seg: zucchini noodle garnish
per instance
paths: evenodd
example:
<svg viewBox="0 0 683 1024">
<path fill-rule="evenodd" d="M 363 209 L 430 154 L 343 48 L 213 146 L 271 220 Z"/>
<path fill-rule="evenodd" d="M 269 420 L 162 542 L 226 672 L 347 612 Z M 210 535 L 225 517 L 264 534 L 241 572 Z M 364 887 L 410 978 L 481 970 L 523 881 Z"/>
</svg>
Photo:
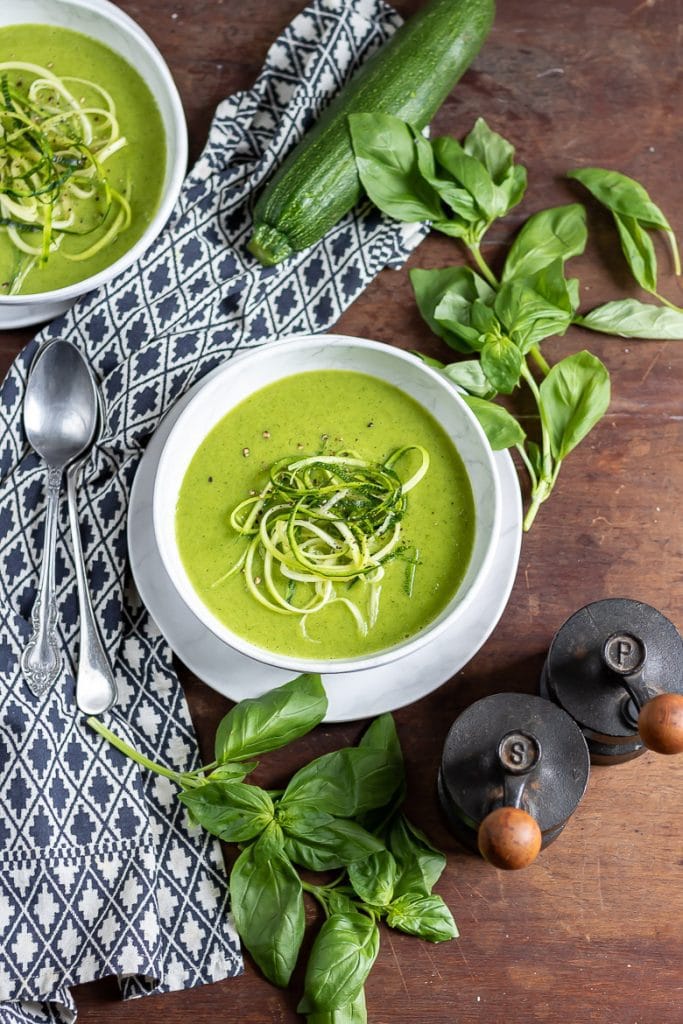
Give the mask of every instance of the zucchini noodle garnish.
<svg viewBox="0 0 683 1024">
<path fill-rule="evenodd" d="M 128 186 L 123 194 L 112 187 L 106 178 L 106 162 L 129 143 L 120 130 L 114 99 L 96 83 L 73 77 L 59 77 L 46 67 L 26 62 L 0 62 L 0 230 L 4 230 L 18 254 L 17 270 L 8 288 L 9 294 L 17 294 L 28 272 L 36 265 L 44 265 L 57 250 L 66 260 L 84 261 L 110 244 L 132 221 Z"/>
<path fill-rule="evenodd" d="M 373 463 L 351 452 L 282 459 L 273 465 L 263 490 L 239 503 L 230 514 L 230 526 L 247 544 L 237 561 L 212 586 L 216 586 L 237 573 L 242 571 L 247 588 L 256 601 L 277 614 L 298 616 L 304 636 L 308 617 L 335 603 L 343 605 L 351 613 L 362 636 L 367 634 L 377 621 L 386 562 L 401 557 L 409 564 L 410 586 L 405 589 L 410 597 L 420 553 L 415 548 L 406 556 L 401 523 L 407 507 L 407 496 L 427 472 L 430 460 L 427 450 L 419 445 L 408 445 L 395 450 L 384 463 Z M 398 471 L 401 463 L 412 466 L 409 478 L 402 479 Z"/>
</svg>

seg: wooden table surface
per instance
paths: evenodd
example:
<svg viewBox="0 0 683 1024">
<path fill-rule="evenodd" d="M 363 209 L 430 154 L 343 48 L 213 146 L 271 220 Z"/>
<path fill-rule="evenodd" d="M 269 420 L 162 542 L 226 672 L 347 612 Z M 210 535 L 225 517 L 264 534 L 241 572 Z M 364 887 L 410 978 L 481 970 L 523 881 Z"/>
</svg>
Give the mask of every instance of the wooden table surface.
<svg viewBox="0 0 683 1024">
<path fill-rule="evenodd" d="M 680 1024 L 683 1020 L 683 759 L 646 754 L 632 763 L 593 769 L 586 796 L 561 837 L 524 872 L 499 873 L 462 849 L 446 830 L 436 803 L 435 781 L 443 740 L 456 714 L 478 697 L 498 691 L 535 692 L 545 654 L 554 632 L 574 610 L 595 599 L 623 595 L 650 603 L 683 626 L 683 405 L 683 342 L 627 341 L 575 330 L 543 347 L 551 362 L 586 346 L 606 363 L 614 391 L 608 416 L 564 465 L 555 492 L 524 539 L 516 582 L 502 619 L 487 643 L 466 667 L 432 695 L 396 713 L 409 779 L 408 809 L 413 819 L 448 853 L 448 865 L 439 887 L 462 931 L 460 940 L 436 946 L 383 929 L 381 953 L 367 985 L 369 1020 L 376 1024 L 498 1024 L 514 1021 Z M 495 26 L 482 52 L 435 119 L 437 130 L 463 136 L 479 114 L 513 141 L 531 179 L 524 203 L 486 239 L 486 257 L 498 267 L 512 235 L 526 215 L 543 207 L 585 198 L 562 175 L 572 167 L 590 164 L 618 169 L 643 181 L 682 236 L 681 189 L 681 2 L 649 0 L 501 0 Z M 213 110 L 220 98 L 251 84 L 273 39 L 303 5 L 303 0 L 121 0 L 120 5 L 149 32 L 168 60 L 185 104 L 194 159 L 203 145 Z M 242 978 L 141 1002 L 121 1003 L 113 979 L 81 987 L 75 993 L 83 1024 L 145 1020 L 149 1024 L 189 1021 L 294 1022 L 301 978 L 285 993 L 265 982 L 248 959 Z M 341 318 L 337 330 L 447 357 L 449 351 L 429 333 L 416 313 L 406 269 L 384 272 Z M 572 262 L 586 308 L 633 292 L 608 217 L 588 202 L 591 241 L 584 256 Z M 281 777 L 310 757 L 358 740 L 365 722 L 318 728 L 311 737 L 272 759 L 273 771 Z M 215 725 L 230 705 L 179 666 L 201 741 L 207 748 Z M 434 267 L 464 260 L 454 241 L 430 235 L 411 258 L 409 266 Z M 0 369 L 4 371 L 32 329 L 0 335 Z M 661 290 L 680 304 L 683 290 L 661 245 Z M 417 7 L 416 0 L 398 0 L 404 16 Z"/>
</svg>

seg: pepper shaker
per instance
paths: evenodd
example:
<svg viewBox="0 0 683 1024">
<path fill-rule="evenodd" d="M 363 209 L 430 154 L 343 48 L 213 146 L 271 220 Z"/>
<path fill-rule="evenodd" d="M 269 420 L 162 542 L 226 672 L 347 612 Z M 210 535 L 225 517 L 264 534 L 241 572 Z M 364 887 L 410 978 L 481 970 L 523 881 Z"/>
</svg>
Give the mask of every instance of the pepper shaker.
<svg viewBox="0 0 683 1024">
<path fill-rule="evenodd" d="M 592 761 L 598 764 L 613 764 L 637 757 L 647 748 L 662 754 L 683 753 L 683 641 L 675 626 L 659 611 L 641 602 L 623 598 L 599 600 L 580 609 L 565 621 L 552 640 L 542 673 L 540 691 L 577 721 L 587 741 Z"/>
</svg>

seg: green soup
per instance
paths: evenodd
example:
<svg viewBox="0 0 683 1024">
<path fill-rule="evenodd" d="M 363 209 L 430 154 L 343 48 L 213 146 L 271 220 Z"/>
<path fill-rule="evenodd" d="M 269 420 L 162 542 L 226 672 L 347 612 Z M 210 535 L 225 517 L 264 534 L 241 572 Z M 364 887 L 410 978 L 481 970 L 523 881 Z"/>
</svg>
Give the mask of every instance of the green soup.
<svg viewBox="0 0 683 1024">
<path fill-rule="evenodd" d="M 14 137 L 24 148 L 17 156 L 8 142 L 20 124 L 6 107 L 1 113 L 4 145 L 0 148 L 0 173 L 4 191 L 0 199 L 0 294 L 37 293 L 68 286 L 99 272 L 124 255 L 146 230 L 158 206 L 165 174 L 166 151 L 163 124 L 153 96 L 140 75 L 122 57 L 94 39 L 68 29 L 44 25 L 24 24 L 0 28 L 0 72 L 4 88 L 39 110 L 28 135 Z M 51 229 L 51 245 L 60 237 L 58 248 L 43 257 L 41 219 L 26 224 L 23 207 L 37 200 L 39 218 L 70 177 L 71 192 L 63 195 L 54 220 L 65 227 Z M 29 89 L 42 79 L 35 71 L 11 67 L 18 63 L 36 65 L 55 75 L 90 121 L 87 128 L 69 99 L 57 90 L 51 96 L 48 77 L 39 94 L 40 104 L 29 98 Z M 50 119 L 46 112 L 57 108 L 75 110 L 71 122 L 59 123 L 59 113 Z M 126 143 L 108 155 L 106 141 L 114 130 Z M 30 163 L 32 151 L 36 154 L 36 174 L 20 177 Z M 86 148 L 83 141 L 92 127 L 94 143 Z M 81 259 L 106 234 L 102 247 Z M 95 176 L 98 188 L 91 186 L 84 176 Z"/>
<path fill-rule="evenodd" d="M 200 598 L 230 630 L 259 647 L 285 655 L 327 659 L 354 657 L 392 646 L 416 634 L 438 616 L 455 593 L 467 569 L 473 545 L 475 522 L 472 489 L 462 460 L 445 431 L 421 405 L 395 387 L 376 378 L 354 372 L 330 370 L 301 373 L 269 385 L 237 406 L 209 433 L 196 452 L 183 479 L 176 511 L 176 535 L 183 564 Z M 347 605 L 337 601 L 304 618 L 277 613 L 261 605 L 247 588 L 243 570 L 224 576 L 243 551 L 245 540 L 230 526 L 230 513 L 241 501 L 262 491 L 272 465 L 282 459 L 349 449 L 374 463 L 383 463 L 393 451 L 405 445 L 421 445 L 429 454 L 429 467 L 423 478 L 406 496 L 406 508 L 401 519 L 401 544 L 396 556 L 386 560 L 375 621 L 364 634 Z M 353 600 L 366 619 L 368 582 L 359 580 L 334 584 L 336 593 Z"/>
</svg>

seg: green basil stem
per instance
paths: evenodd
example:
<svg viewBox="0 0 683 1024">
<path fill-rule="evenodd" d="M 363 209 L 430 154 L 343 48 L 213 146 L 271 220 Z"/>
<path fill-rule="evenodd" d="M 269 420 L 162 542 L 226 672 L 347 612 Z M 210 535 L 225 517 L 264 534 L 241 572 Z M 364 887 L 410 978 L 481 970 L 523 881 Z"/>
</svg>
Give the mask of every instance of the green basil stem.
<svg viewBox="0 0 683 1024">
<path fill-rule="evenodd" d="M 517 443 L 515 447 L 526 468 L 530 478 L 532 486 L 532 493 L 538 487 L 538 479 L 534 467 L 529 459 L 524 446 L 522 443 Z"/>
<path fill-rule="evenodd" d="M 531 503 L 524 518 L 523 527 L 525 533 L 529 530 L 541 505 L 550 495 L 559 471 L 560 463 L 554 466 L 551 452 L 549 435 L 541 417 L 542 447 L 542 461 L 540 478 L 536 478 L 536 474 L 531 475 L 532 483 Z M 521 374 L 531 391 L 540 413 L 541 399 L 538 386 L 525 361 L 522 364 Z"/>
<path fill-rule="evenodd" d="M 542 503 L 548 498 L 553 488 L 560 466 L 559 462 L 554 467 L 547 430 L 541 418 L 542 438 L 542 471 L 539 479 L 522 445 L 515 445 L 529 474 L 531 485 L 531 502 L 524 519 L 523 530 L 528 532 Z M 464 241 L 477 267 L 489 285 L 497 291 L 500 287 L 500 283 L 483 256 L 479 242 L 465 237 Z M 529 351 L 529 355 L 543 374 L 547 376 L 551 368 L 538 346 L 534 344 Z M 523 360 L 521 374 L 531 389 L 540 413 L 540 394 L 536 383 L 528 367 L 527 360 Z"/>
<path fill-rule="evenodd" d="M 157 774 L 170 779 L 181 785 L 193 784 L 191 777 L 194 773 L 181 773 L 165 767 L 153 761 L 133 748 L 105 726 L 97 717 L 89 717 L 86 721 L 89 726 L 118 750 L 135 762 Z"/>
<path fill-rule="evenodd" d="M 493 288 L 497 290 L 500 286 L 499 282 L 481 253 L 480 247 L 479 243 L 466 241 L 466 244 L 476 264 L 482 275 L 491 286 Z"/>
<path fill-rule="evenodd" d="M 206 774 L 218 767 L 222 763 L 216 760 L 206 765 L 201 766 L 198 768 L 183 774 L 183 778 L 190 778 Z"/>
<path fill-rule="evenodd" d="M 683 313 L 683 308 L 678 306 L 656 291 L 652 291 L 652 295 L 661 303 L 674 311 Z"/>
<path fill-rule="evenodd" d="M 532 525 L 540 506 L 548 499 L 556 481 L 560 468 L 561 463 L 558 462 L 549 476 L 543 475 L 532 492 L 532 500 L 525 516 L 523 524 L 524 531 L 528 532 Z"/>
<path fill-rule="evenodd" d="M 543 372 L 544 376 L 547 376 L 550 371 L 550 365 L 543 356 L 539 348 L 535 345 L 530 349 L 529 353 L 532 357 L 541 371 Z"/>
<path fill-rule="evenodd" d="M 331 886 L 318 886 L 301 879 L 301 883 L 303 891 L 309 894 L 319 903 L 323 910 L 326 918 L 330 917 L 330 911 L 326 892 Z"/>
<path fill-rule="evenodd" d="M 681 260 L 675 233 L 670 229 L 665 231 L 669 241 L 674 263 L 674 272 L 677 277 L 681 275 Z"/>
<path fill-rule="evenodd" d="M 559 471 L 560 464 L 554 467 L 551 454 L 548 433 L 541 420 L 542 434 L 542 472 L 539 479 L 522 445 L 516 445 L 531 480 L 531 503 L 524 519 L 523 528 L 525 532 L 529 530 L 541 505 L 550 495 Z M 465 243 L 483 277 L 497 291 L 500 287 L 500 283 L 483 256 L 478 242 L 466 239 Z M 538 388 L 525 360 L 522 361 L 522 375 L 529 386 L 540 412 L 540 396 Z M 547 376 L 551 367 L 536 344 L 529 349 L 529 354 L 543 374 Z"/>
<path fill-rule="evenodd" d="M 317 885 L 307 882 L 302 877 L 301 881 L 302 889 L 314 898 L 320 905 L 323 909 L 326 918 L 329 918 L 331 913 L 329 905 L 329 893 L 337 887 L 341 883 L 345 876 L 345 871 L 327 885 Z"/>
</svg>

